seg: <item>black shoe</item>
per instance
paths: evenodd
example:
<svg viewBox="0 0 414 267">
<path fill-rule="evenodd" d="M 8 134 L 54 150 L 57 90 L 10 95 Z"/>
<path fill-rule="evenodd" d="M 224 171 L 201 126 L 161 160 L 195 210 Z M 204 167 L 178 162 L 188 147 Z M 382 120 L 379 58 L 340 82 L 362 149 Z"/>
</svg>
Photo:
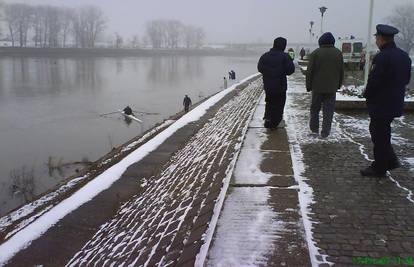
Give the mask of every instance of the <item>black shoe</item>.
<svg viewBox="0 0 414 267">
<path fill-rule="evenodd" d="M 376 170 L 372 167 L 371 166 L 364 169 L 360 170 L 361 175 L 367 177 L 384 177 L 386 176 L 386 172 L 380 172 Z"/>
<path fill-rule="evenodd" d="M 330 134 L 322 133 L 321 134 L 322 139 L 323 138 L 327 138 L 329 135 Z"/>
<path fill-rule="evenodd" d="M 273 123 L 272 124 L 270 120 L 265 120 L 264 125 L 265 128 L 270 129 L 274 129 L 278 126 L 273 124 L 275 123 Z"/>
<path fill-rule="evenodd" d="M 398 168 L 402 166 L 401 165 L 399 161 L 397 160 L 389 164 L 387 169 L 389 170 L 393 170 Z"/>
</svg>

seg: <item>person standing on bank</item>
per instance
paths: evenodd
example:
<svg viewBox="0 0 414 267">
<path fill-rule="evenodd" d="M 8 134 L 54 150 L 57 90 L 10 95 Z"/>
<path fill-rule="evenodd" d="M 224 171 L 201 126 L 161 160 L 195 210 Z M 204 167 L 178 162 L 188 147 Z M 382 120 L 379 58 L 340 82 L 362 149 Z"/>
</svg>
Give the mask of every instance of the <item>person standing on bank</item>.
<svg viewBox="0 0 414 267">
<path fill-rule="evenodd" d="M 189 97 L 187 96 L 189 95 L 185 95 L 183 102 L 184 109 L 186 113 L 188 112 L 190 107 L 192 104 L 191 98 Z"/>
<path fill-rule="evenodd" d="M 334 47 L 335 39 L 331 32 L 326 32 L 319 39 L 319 48 L 312 52 L 309 56 L 309 61 L 306 74 L 306 88 L 308 92 L 312 92 L 312 97 L 310 113 L 310 130 L 315 134 L 319 134 L 319 114 L 322 107 L 323 110 L 323 119 L 321 135 L 324 139 L 329 136 L 334 113 L 336 98 L 336 91 L 342 86 L 344 75 L 344 65 L 342 52 L 338 49 Z"/>
<path fill-rule="evenodd" d="M 293 74 L 295 70 L 295 67 L 292 59 L 284 52 L 286 48 L 287 42 L 286 38 L 279 37 L 274 40 L 273 48 L 261 56 L 258 63 L 258 70 L 263 76 L 263 80 L 266 97 L 265 99 L 266 103 L 264 118 L 264 128 L 276 128 L 282 120 L 286 100 L 287 80 L 286 76 Z"/>
<path fill-rule="evenodd" d="M 407 53 L 397 47 L 394 41 L 394 37 L 400 30 L 388 25 L 380 24 L 376 26 L 376 43 L 380 51 L 374 58 L 369 76 L 367 85 L 363 95 L 366 99 L 370 120 L 370 124 L 369 128 L 374 148 L 374 161 L 368 168 L 361 170 L 361 175 L 375 177 L 384 177 L 387 171 L 400 167 L 400 164 L 391 144 L 391 124 L 394 118 L 402 116 L 406 86 L 410 82 L 411 76 L 411 60 Z"/>
<path fill-rule="evenodd" d="M 306 54 L 306 52 L 304 48 L 302 47 L 301 51 L 300 49 L 300 54 L 301 60 L 303 60 Z"/>
</svg>

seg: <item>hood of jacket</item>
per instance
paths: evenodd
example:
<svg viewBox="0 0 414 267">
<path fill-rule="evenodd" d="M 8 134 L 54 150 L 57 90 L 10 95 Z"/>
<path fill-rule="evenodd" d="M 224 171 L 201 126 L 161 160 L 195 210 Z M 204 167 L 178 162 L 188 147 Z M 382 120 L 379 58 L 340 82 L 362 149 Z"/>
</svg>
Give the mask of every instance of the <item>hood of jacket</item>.
<svg viewBox="0 0 414 267">
<path fill-rule="evenodd" d="M 321 46 L 332 45 L 332 47 L 335 43 L 335 39 L 331 32 L 326 32 L 320 37 L 318 42 L 320 47 Z"/>
<path fill-rule="evenodd" d="M 278 50 L 284 51 L 285 50 L 287 45 L 287 41 L 286 39 L 282 37 L 279 37 L 274 40 L 273 49 Z"/>
</svg>

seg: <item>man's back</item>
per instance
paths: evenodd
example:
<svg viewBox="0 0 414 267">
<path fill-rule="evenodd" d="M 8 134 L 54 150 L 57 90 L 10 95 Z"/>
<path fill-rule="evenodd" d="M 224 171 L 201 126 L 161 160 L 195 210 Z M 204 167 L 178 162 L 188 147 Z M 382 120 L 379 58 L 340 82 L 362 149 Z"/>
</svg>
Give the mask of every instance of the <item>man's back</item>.
<svg viewBox="0 0 414 267">
<path fill-rule="evenodd" d="M 293 62 L 286 53 L 283 52 L 283 50 L 273 48 L 264 54 L 260 59 L 258 65 L 258 71 L 263 74 L 263 79 L 265 90 L 268 92 L 279 93 L 284 93 L 287 89 L 287 81 L 286 76 L 290 75 L 294 72 L 295 68 Z"/>
<path fill-rule="evenodd" d="M 344 75 L 343 58 L 341 51 L 332 45 L 323 45 L 310 54 L 309 58 L 309 62 L 307 70 L 306 80 L 306 84 L 308 91 L 312 91 L 316 93 L 335 93 L 339 89 L 342 84 Z"/>
</svg>

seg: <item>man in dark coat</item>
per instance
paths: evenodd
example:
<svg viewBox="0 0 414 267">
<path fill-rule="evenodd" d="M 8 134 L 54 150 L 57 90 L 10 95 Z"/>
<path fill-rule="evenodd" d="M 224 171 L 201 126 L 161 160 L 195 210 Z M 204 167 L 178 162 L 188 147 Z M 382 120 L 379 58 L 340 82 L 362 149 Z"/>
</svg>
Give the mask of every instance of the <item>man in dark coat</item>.
<svg viewBox="0 0 414 267">
<path fill-rule="evenodd" d="M 184 109 L 186 113 L 188 112 L 190 107 L 192 103 L 190 96 L 189 98 L 188 95 L 185 95 L 183 102 Z"/>
<path fill-rule="evenodd" d="M 300 56 L 302 61 L 303 60 L 305 55 L 306 55 L 306 52 L 304 48 L 303 47 L 300 51 Z"/>
<path fill-rule="evenodd" d="M 292 59 L 283 51 L 286 49 L 287 39 L 279 37 L 274 40 L 273 48 L 269 51 L 262 55 L 258 63 L 258 71 L 263 74 L 264 89 L 266 94 L 266 103 L 264 119 L 264 127 L 269 128 L 276 128 L 282 120 L 286 100 L 287 80 L 286 76 L 293 74 L 295 70 L 295 67 Z"/>
<path fill-rule="evenodd" d="M 411 74 L 411 60 L 407 53 L 397 47 L 394 41 L 394 35 L 398 33 L 398 29 L 391 26 L 381 24 L 376 27 L 377 31 L 376 36 L 376 43 L 380 51 L 374 58 L 364 94 L 366 101 L 370 118 L 370 125 L 369 127 L 374 148 L 374 162 L 367 168 L 360 171 L 363 176 L 368 176 L 381 177 L 385 176 L 387 171 L 399 168 L 400 164 L 391 144 L 391 124 L 394 118 L 402 116 L 406 86 L 410 82 Z"/>
<path fill-rule="evenodd" d="M 231 76 L 233 80 L 236 80 L 236 74 L 234 70 L 231 70 Z"/>
<path fill-rule="evenodd" d="M 323 120 L 321 134 L 324 139 L 329 136 L 334 113 L 336 98 L 336 91 L 342 86 L 344 75 L 344 65 L 342 53 L 340 50 L 334 47 L 335 39 L 333 35 L 329 32 L 322 35 L 319 39 L 319 48 L 312 52 L 309 56 L 309 61 L 306 74 L 306 88 L 308 92 L 312 91 L 312 100 L 310 112 L 310 128 L 313 133 L 319 134 L 319 114 L 322 107 L 323 109 Z"/>
</svg>

